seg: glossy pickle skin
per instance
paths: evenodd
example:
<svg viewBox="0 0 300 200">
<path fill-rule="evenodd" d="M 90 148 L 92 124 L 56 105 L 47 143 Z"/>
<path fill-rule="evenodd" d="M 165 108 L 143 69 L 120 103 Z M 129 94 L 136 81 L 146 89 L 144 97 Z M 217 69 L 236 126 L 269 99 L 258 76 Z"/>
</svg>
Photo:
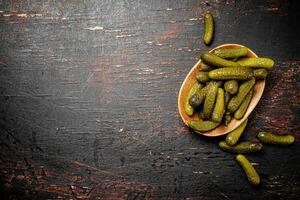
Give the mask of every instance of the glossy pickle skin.
<svg viewBox="0 0 300 200">
<path fill-rule="evenodd" d="M 203 62 L 209 65 L 217 67 L 240 67 L 240 64 L 237 63 L 232 61 L 226 60 L 217 56 L 212 53 L 207 52 L 203 54 L 202 53 L 201 57 L 200 57 Z"/>
<path fill-rule="evenodd" d="M 236 94 L 238 91 L 238 82 L 235 80 L 229 80 L 224 83 L 224 87 L 225 91 L 232 95 Z"/>
<path fill-rule="evenodd" d="M 213 81 L 208 84 L 208 85 L 206 97 L 204 101 L 203 111 L 204 119 L 210 119 L 213 111 L 217 95 L 218 90 L 218 86 L 217 82 Z"/>
<path fill-rule="evenodd" d="M 227 106 L 227 110 L 232 113 L 236 111 L 240 106 L 246 96 L 253 87 L 255 83 L 255 78 L 253 78 L 245 82 L 240 85 L 239 90 L 237 94 L 231 98 Z"/>
<path fill-rule="evenodd" d="M 272 59 L 268 58 L 259 57 L 257 58 L 243 58 L 238 60 L 237 63 L 239 63 L 241 66 L 255 68 L 266 68 L 268 69 L 273 67 L 274 65 L 274 61 Z"/>
<path fill-rule="evenodd" d="M 267 144 L 284 145 L 289 145 L 294 143 L 295 142 L 295 138 L 294 136 L 289 134 L 283 135 L 277 135 L 270 132 L 259 132 L 259 135 L 258 133 L 257 138 L 262 142 Z"/>
<path fill-rule="evenodd" d="M 254 153 L 258 152 L 262 150 L 262 144 L 258 142 L 242 142 L 237 144 L 233 146 L 229 146 L 225 141 L 221 141 L 220 143 L 219 141 L 219 147 L 224 151 L 230 152 L 233 153 L 239 153 L 237 154 L 244 153 Z"/>
<path fill-rule="evenodd" d="M 206 96 L 208 85 L 206 85 L 206 86 L 202 88 L 197 90 L 195 94 L 191 96 L 189 100 L 189 104 L 194 108 L 197 108 L 201 106 L 201 105 L 204 101 Z"/>
<path fill-rule="evenodd" d="M 192 87 L 189 92 L 186 99 L 185 105 L 184 109 L 185 107 L 185 111 L 188 116 L 192 116 L 194 112 L 194 108 L 189 104 L 189 100 L 191 97 L 192 96 L 197 92 L 197 90 L 201 89 L 203 86 L 197 82 L 192 86 Z"/>
<path fill-rule="evenodd" d="M 220 123 L 222 119 L 225 112 L 225 97 L 224 90 L 222 88 L 218 88 L 217 96 L 215 105 L 212 115 L 212 121 Z"/>
<path fill-rule="evenodd" d="M 204 30 L 203 41 L 206 45 L 210 45 L 211 41 L 212 42 L 214 31 L 214 20 L 212 15 L 210 14 L 212 13 L 206 12 L 204 16 Z"/>
<path fill-rule="evenodd" d="M 196 80 L 201 83 L 204 83 L 210 81 L 210 79 L 208 75 L 208 72 L 205 72 L 201 71 L 199 72 L 198 72 L 196 76 Z"/>
<path fill-rule="evenodd" d="M 253 93 L 253 88 L 246 96 L 238 109 L 238 111 L 237 109 L 234 113 L 234 118 L 238 120 L 242 118 L 244 117 L 242 116 L 244 116 L 251 101 Z"/>
<path fill-rule="evenodd" d="M 212 70 L 213 69 L 215 69 L 213 67 L 208 65 L 201 61 L 198 66 L 200 72 L 201 71 L 208 72 Z"/>
<path fill-rule="evenodd" d="M 244 156 L 241 154 L 240 154 L 236 156 L 237 163 L 238 162 L 239 163 L 245 172 L 245 173 L 247 176 L 249 182 L 253 185 L 259 185 L 260 181 L 260 178 L 258 174 L 255 169 L 245 156 Z"/>
<path fill-rule="evenodd" d="M 245 47 L 240 47 L 238 48 L 221 48 L 215 49 L 212 53 L 224 59 L 232 59 L 244 56 L 246 56 L 248 52 L 248 49 Z"/>
<path fill-rule="evenodd" d="M 243 67 L 230 67 L 226 68 L 220 68 L 212 70 L 209 73 L 209 77 L 214 80 L 247 80 L 252 78 L 253 76 L 253 70 L 249 68 Z"/>
<path fill-rule="evenodd" d="M 265 69 L 255 69 L 254 71 L 253 69 L 253 74 L 256 79 L 265 79 L 267 77 L 268 73 L 269 72 Z"/>
<path fill-rule="evenodd" d="M 235 129 L 229 133 L 228 134 L 226 137 L 225 141 L 227 145 L 231 146 L 235 145 L 238 141 L 244 130 L 247 124 L 248 120 L 248 117 L 246 120 Z"/>
<path fill-rule="evenodd" d="M 215 128 L 219 125 L 219 123 L 211 121 L 204 121 L 201 119 L 199 120 L 194 120 L 188 121 L 188 126 L 194 130 L 196 131 L 203 132 L 209 131 Z"/>
</svg>

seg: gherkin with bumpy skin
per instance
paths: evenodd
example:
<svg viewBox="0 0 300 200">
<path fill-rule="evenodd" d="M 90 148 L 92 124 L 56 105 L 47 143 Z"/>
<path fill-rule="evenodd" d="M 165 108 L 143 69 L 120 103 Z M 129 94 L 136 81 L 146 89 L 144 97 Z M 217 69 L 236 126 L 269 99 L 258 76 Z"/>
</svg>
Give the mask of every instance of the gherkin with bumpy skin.
<svg viewBox="0 0 300 200">
<path fill-rule="evenodd" d="M 201 119 L 197 120 L 192 120 L 187 122 L 189 127 L 196 131 L 203 132 L 209 131 L 215 128 L 219 125 L 219 123 L 211 121 L 204 121 Z"/>
<path fill-rule="evenodd" d="M 270 132 L 259 132 L 259 135 L 258 133 L 257 138 L 262 142 L 267 144 L 284 145 L 289 145 L 294 143 L 295 141 L 295 137 L 292 135 L 287 134 L 283 135 L 277 135 Z"/>
<path fill-rule="evenodd" d="M 225 111 L 225 101 L 224 103 L 225 99 L 224 90 L 222 88 L 218 88 L 217 96 L 215 105 L 212 115 L 212 121 L 217 122 L 221 122 L 222 119 Z"/>
<path fill-rule="evenodd" d="M 234 118 L 238 120 L 242 118 L 243 118 L 243 117 L 245 114 L 250 103 L 252 96 L 253 92 L 253 88 L 246 96 L 243 101 L 239 108 L 238 107 L 238 111 L 237 109 L 234 114 Z"/>
<path fill-rule="evenodd" d="M 247 124 L 248 120 L 247 118 L 245 121 L 241 123 L 238 127 L 229 133 L 226 137 L 225 141 L 227 145 L 231 146 L 235 145 L 238 141 L 244 130 Z"/>
<path fill-rule="evenodd" d="M 196 76 L 196 80 L 201 83 L 204 83 L 210 81 L 210 79 L 208 75 L 208 72 L 204 72 L 200 71 L 201 72 L 198 72 Z"/>
<path fill-rule="evenodd" d="M 201 55 L 201 60 L 207 64 L 212 66 L 219 67 L 240 67 L 240 64 L 239 64 L 235 62 L 224 59 L 217 56 L 212 53 L 207 52 Z"/>
<path fill-rule="evenodd" d="M 257 79 L 265 79 L 267 77 L 268 73 L 269 72 L 265 69 L 256 69 L 254 70 L 253 71 L 254 77 Z"/>
<path fill-rule="evenodd" d="M 213 17 L 210 12 L 206 12 L 204 16 L 204 33 L 203 40 L 206 45 L 209 45 L 211 42 L 213 38 L 214 28 L 214 22 Z"/>
<path fill-rule="evenodd" d="M 243 67 L 230 67 L 228 68 L 220 68 L 212 70 L 209 73 L 209 77 L 214 80 L 247 80 L 253 77 L 253 70 L 249 68 Z"/>
<path fill-rule="evenodd" d="M 194 108 L 196 108 L 200 107 L 200 106 L 204 101 L 206 96 L 208 85 L 207 85 L 201 89 L 198 89 L 195 94 L 191 96 L 189 100 L 189 104 Z"/>
<path fill-rule="evenodd" d="M 215 49 L 212 53 L 222 58 L 227 59 L 232 59 L 240 57 L 245 56 L 247 55 L 248 49 L 245 47 L 240 47 L 236 48 L 221 48 Z"/>
<path fill-rule="evenodd" d="M 215 69 L 213 67 L 208 65 L 203 62 L 200 62 L 198 65 L 199 70 L 201 71 L 208 72 L 212 70 L 213 69 Z"/>
<path fill-rule="evenodd" d="M 186 99 L 185 106 L 184 106 L 186 114 L 190 116 L 192 116 L 194 112 L 194 108 L 189 104 L 189 100 L 191 97 L 192 96 L 198 91 L 196 90 L 200 90 L 203 86 L 203 85 L 197 82 L 192 86 L 192 87 L 189 92 Z"/>
<path fill-rule="evenodd" d="M 236 111 L 239 107 L 248 93 L 253 87 L 255 83 L 255 78 L 253 78 L 245 82 L 240 85 L 239 90 L 237 94 L 231 98 L 227 106 L 227 110 L 232 113 Z"/>
<path fill-rule="evenodd" d="M 238 82 L 235 80 L 229 80 L 224 83 L 224 87 L 225 91 L 229 92 L 232 96 L 233 95 L 237 93 L 238 89 Z"/>
<path fill-rule="evenodd" d="M 204 103 L 203 111 L 204 119 L 210 119 L 213 111 L 217 94 L 218 90 L 218 86 L 216 82 L 215 81 L 211 81 L 208 85 L 206 97 Z"/>
<path fill-rule="evenodd" d="M 255 169 L 245 156 L 244 156 L 240 154 L 236 156 L 236 158 L 237 162 L 241 165 L 245 172 L 247 176 L 249 182 L 254 185 L 259 185 L 260 181 L 260 178 L 258 174 Z"/>
<path fill-rule="evenodd" d="M 264 58 L 260 57 L 258 58 L 243 58 L 238 60 L 237 63 L 241 65 L 241 66 L 255 68 L 268 68 L 268 69 L 273 67 L 274 66 L 274 62 L 273 60 L 269 58 Z"/>
<path fill-rule="evenodd" d="M 224 151 L 230 152 L 233 153 L 254 153 L 258 152 L 262 150 L 262 144 L 258 142 L 241 142 L 236 145 L 232 146 L 229 146 L 225 141 L 221 141 L 220 143 L 219 141 L 219 147 Z"/>
</svg>

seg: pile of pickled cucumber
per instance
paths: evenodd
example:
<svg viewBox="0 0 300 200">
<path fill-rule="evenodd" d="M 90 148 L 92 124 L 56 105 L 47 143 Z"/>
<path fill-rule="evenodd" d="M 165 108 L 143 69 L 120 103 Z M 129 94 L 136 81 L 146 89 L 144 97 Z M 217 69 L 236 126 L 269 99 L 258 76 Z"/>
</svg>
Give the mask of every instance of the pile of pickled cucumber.
<svg viewBox="0 0 300 200">
<path fill-rule="evenodd" d="M 188 126 L 196 131 L 203 132 L 212 130 L 223 123 L 227 126 L 233 117 L 238 120 L 243 118 L 251 101 L 253 93 L 253 88 L 257 80 L 261 79 L 265 79 L 268 74 L 268 70 L 274 66 L 274 61 L 269 58 L 247 58 L 248 50 L 245 46 L 239 48 L 220 48 L 216 49 L 211 52 L 206 52 L 201 55 L 201 61 L 197 67 L 199 71 L 195 77 L 197 81 L 190 90 L 187 96 L 185 104 L 185 111 L 188 116 L 199 115 L 199 120 L 192 120 L 188 121 Z M 225 151 L 238 154 L 236 157 L 237 162 L 241 165 L 245 172 L 250 183 L 257 186 L 261 181 L 258 174 L 252 165 L 243 154 L 248 153 L 253 153 L 261 151 L 263 146 L 262 143 L 282 145 L 288 145 L 294 143 L 295 139 L 293 135 L 276 135 L 269 132 L 259 132 L 257 136 L 259 141 L 250 141 L 238 142 L 247 124 L 248 120 L 247 118 L 240 126 L 228 134 L 224 141 L 219 142 L 219 148 Z M 212 41 L 214 29 L 214 20 L 210 13 L 204 14 L 204 28 L 205 30 L 203 40 L 206 45 L 209 45 Z"/>
<path fill-rule="evenodd" d="M 186 114 L 190 116 L 198 113 L 200 120 L 192 120 L 187 123 L 193 129 L 200 132 L 210 131 L 218 126 L 223 122 L 226 126 L 233 117 L 238 120 L 243 118 L 246 112 L 251 100 L 253 92 L 253 88 L 257 80 L 266 78 L 268 71 L 266 70 L 272 68 L 274 64 L 273 60 L 269 58 L 247 58 L 248 49 L 245 47 L 241 47 L 237 48 L 218 48 L 211 52 L 207 52 L 201 55 L 201 61 L 198 67 L 199 71 L 196 76 L 197 82 L 192 87 L 188 94 L 185 109 Z"/>
</svg>

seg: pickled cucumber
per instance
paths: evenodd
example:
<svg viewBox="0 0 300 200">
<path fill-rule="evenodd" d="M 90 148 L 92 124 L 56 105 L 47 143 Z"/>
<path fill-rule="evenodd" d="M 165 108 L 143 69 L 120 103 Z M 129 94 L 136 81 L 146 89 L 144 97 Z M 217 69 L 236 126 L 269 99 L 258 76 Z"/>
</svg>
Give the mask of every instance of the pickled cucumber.
<svg viewBox="0 0 300 200">
<path fill-rule="evenodd" d="M 203 83 L 210 81 L 210 79 L 208 75 L 208 72 L 203 72 L 201 71 L 197 73 L 196 78 L 198 82 Z"/>
<path fill-rule="evenodd" d="M 201 57 L 202 61 L 209 65 L 217 67 L 240 67 L 240 64 L 237 63 L 232 61 L 226 60 L 217 56 L 212 53 L 207 52 L 207 53 L 202 54 Z"/>
<path fill-rule="evenodd" d="M 272 59 L 268 58 L 264 58 L 260 57 L 262 58 L 243 58 L 238 60 L 237 63 L 239 63 L 241 66 L 255 68 L 272 68 L 274 65 L 274 61 Z"/>
<path fill-rule="evenodd" d="M 204 121 L 201 119 L 199 120 L 194 120 L 188 121 L 188 126 L 193 129 L 200 132 L 204 132 L 209 131 L 215 128 L 219 125 L 219 123 L 211 121 Z"/>
<path fill-rule="evenodd" d="M 197 90 L 200 90 L 203 86 L 203 85 L 197 82 L 192 86 L 192 87 L 189 92 L 186 99 L 185 105 L 184 109 L 185 107 L 185 111 L 187 115 L 192 116 L 194 112 L 194 108 L 189 104 L 189 100 L 191 97 L 191 96 L 195 94 Z"/>
<path fill-rule="evenodd" d="M 213 68 L 214 70 L 214 68 L 208 65 L 203 62 L 200 62 L 198 65 L 199 70 L 202 71 L 208 72 L 212 70 Z"/>
<path fill-rule="evenodd" d="M 249 68 L 243 67 L 231 67 L 227 68 L 222 68 L 211 70 L 209 73 L 209 77 L 214 80 L 233 80 L 231 79 L 240 80 L 247 80 L 253 77 L 253 70 Z"/>
<path fill-rule="evenodd" d="M 234 117 L 234 118 L 238 120 L 242 118 L 243 118 L 243 117 L 246 112 L 251 100 L 253 92 L 253 88 L 246 96 L 243 101 L 241 105 L 240 106 L 236 112 L 235 110 Z"/>
<path fill-rule="evenodd" d="M 206 45 L 209 45 L 211 42 L 213 37 L 214 29 L 214 23 L 213 16 L 208 12 L 206 12 L 204 16 L 204 33 L 203 40 Z"/>
<path fill-rule="evenodd" d="M 232 113 L 226 112 L 224 119 L 224 124 L 227 126 L 231 120 L 232 119 L 231 114 Z"/>
<path fill-rule="evenodd" d="M 289 134 L 281 135 L 272 134 L 271 132 L 259 132 L 259 134 L 257 136 L 260 141 L 264 143 L 270 144 L 283 145 L 288 145 L 293 144 L 295 140 L 294 136 Z"/>
<path fill-rule="evenodd" d="M 225 141 L 221 141 L 220 143 L 219 141 L 219 147 L 224 151 L 230 152 L 233 153 L 254 153 L 262 150 L 262 144 L 258 142 L 244 142 L 238 143 L 238 144 L 233 146 L 229 146 Z"/>
<path fill-rule="evenodd" d="M 265 69 L 257 69 L 253 70 L 254 77 L 257 79 L 262 79 L 266 78 L 267 74 L 268 76 L 268 71 Z"/>
<path fill-rule="evenodd" d="M 225 104 L 224 100 L 225 102 L 224 90 L 222 88 L 218 88 L 217 96 L 215 105 L 212 115 L 212 121 L 217 122 L 221 122 L 222 119 L 225 111 Z"/>
<path fill-rule="evenodd" d="M 206 96 L 208 85 L 206 85 L 206 86 L 202 88 L 197 90 L 195 94 L 191 96 L 189 100 L 189 104 L 194 108 L 198 108 L 204 101 Z"/>
<path fill-rule="evenodd" d="M 238 141 L 244 130 L 247 124 L 248 120 L 247 118 L 243 123 L 242 123 L 234 130 L 227 135 L 225 141 L 227 145 L 231 146 L 235 145 Z"/>
<path fill-rule="evenodd" d="M 238 89 L 238 82 L 235 80 L 229 80 L 224 83 L 224 87 L 225 91 L 226 91 L 232 95 L 237 93 Z"/>
<path fill-rule="evenodd" d="M 221 48 L 215 49 L 212 53 L 222 58 L 227 59 L 231 59 L 241 57 L 247 55 L 248 49 L 245 47 L 240 47 L 238 48 Z"/>
<path fill-rule="evenodd" d="M 218 90 L 218 86 L 216 82 L 215 81 L 211 81 L 207 86 L 207 92 L 206 97 L 204 103 L 203 111 L 204 119 L 210 119 L 213 111 L 217 94 Z"/>
<path fill-rule="evenodd" d="M 255 83 L 255 78 L 253 78 L 249 80 L 242 83 L 237 94 L 231 98 L 227 106 L 227 110 L 232 113 L 236 111 L 240 106 L 246 96 L 253 87 Z"/>
<path fill-rule="evenodd" d="M 236 156 L 236 158 L 237 162 L 241 165 L 245 172 L 247 176 L 249 182 L 254 185 L 259 185 L 260 181 L 260 178 L 258 174 L 255 169 L 245 156 L 244 156 L 240 154 Z"/>
</svg>

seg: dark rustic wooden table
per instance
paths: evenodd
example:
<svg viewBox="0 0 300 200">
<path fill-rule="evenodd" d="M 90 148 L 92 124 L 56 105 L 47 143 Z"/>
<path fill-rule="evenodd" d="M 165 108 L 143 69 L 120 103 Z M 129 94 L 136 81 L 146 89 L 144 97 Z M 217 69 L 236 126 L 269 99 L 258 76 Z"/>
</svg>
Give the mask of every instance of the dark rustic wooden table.
<svg viewBox="0 0 300 200">
<path fill-rule="evenodd" d="M 217 148 L 217 142 L 225 138 L 209 139 L 195 134 L 185 126 L 178 115 L 177 96 L 180 86 L 187 73 L 197 60 L 201 51 L 210 49 L 202 44 L 203 21 L 202 14 L 208 9 L 214 14 L 216 23 L 216 34 L 212 47 L 225 43 L 239 43 L 247 46 L 262 56 L 273 57 L 277 65 L 271 70 L 263 97 L 251 116 L 243 139 L 254 139 L 258 130 L 268 130 L 277 133 L 293 133 L 300 140 L 300 76 L 299 10 L 295 1 L 280 0 L 256 1 L 144 0 L 114 0 L 58 1 L 12 0 L 0 2 L 0 177 L 1 199 L 190 199 L 300 199 L 299 142 L 289 147 L 278 147 L 266 145 L 262 153 L 247 156 L 255 163 L 262 180 L 260 186 L 256 188 L 249 185 L 242 170 L 234 160 L 234 155 L 223 152 Z"/>
</svg>

